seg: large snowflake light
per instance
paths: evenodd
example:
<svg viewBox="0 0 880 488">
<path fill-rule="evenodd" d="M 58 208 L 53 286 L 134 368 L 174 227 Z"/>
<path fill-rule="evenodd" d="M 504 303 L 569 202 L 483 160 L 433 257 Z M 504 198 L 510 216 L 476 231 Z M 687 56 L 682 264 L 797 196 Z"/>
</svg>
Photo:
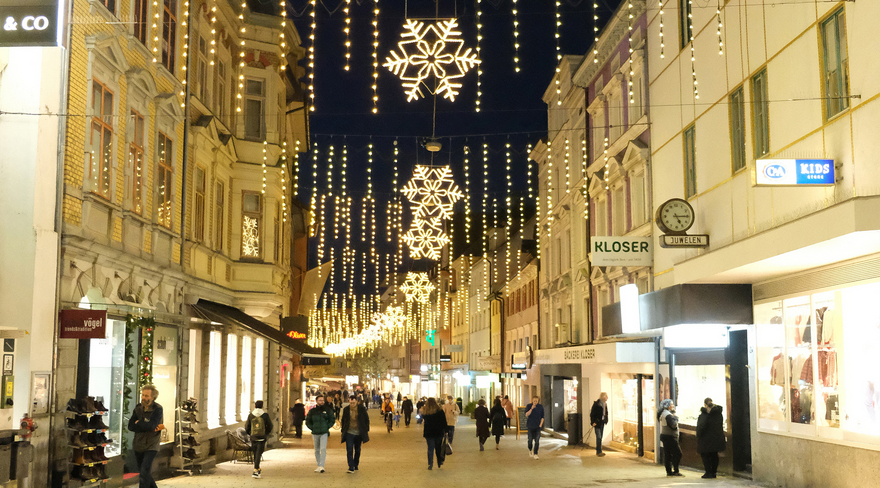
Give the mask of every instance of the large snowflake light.
<svg viewBox="0 0 880 488">
<path fill-rule="evenodd" d="M 404 283 L 401 287 L 401 291 L 405 294 L 406 300 L 421 303 L 427 303 L 431 292 L 436 288 L 429 280 L 427 273 L 421 272 L 408 272 Z"/>
<path fill-rule="evenodd" d="M 414 214 L 416 218 L 424 218 L 430 215 L 436 215 L 439 210 L 439 217 L 446 219 L 452 216 L 453 205 L 464 196 L 452 179 L 452 172 L 449 166 L 434 166 L 416 165 L 413 177 L 401 190 L 408 200 L 415 205 Z"/>
<path fill-rule="evenodd" d="M 443 247 L 449 243 L 449 239 L 441 227 L 441 219 L 438 217 L 432 217 L 428 219 L 423 219 L 416 216 L 410 229 L 402 238 L 410 248 L 410 256 L 415 259 L 424 258 L 435 260 L 439 260 L 441 256 L 441 251 Z"/>
<path fill-rule="evenodd" d="M 461 32 L 456 30 L 458 22 L 454 19 L 438 21 L 430 24 L 410 19 L 406 19 L 405 30 L 398 44 L 400 52 L 392 51 L 383 65 L 402 80 L 402 86 L 407 90 L 408 102 L 422 97 L 421 87 L 424 86 L 431 95 L 441 95 L 453 102 L 463 84 L 453 81 L 464 77 L 468 70 L 481 62 L 470 48 L 464 50 L 464 41 L 459 38 Z M 437 81 L 434 88 L 424 82 L 433 76 Z"/>
</svg>

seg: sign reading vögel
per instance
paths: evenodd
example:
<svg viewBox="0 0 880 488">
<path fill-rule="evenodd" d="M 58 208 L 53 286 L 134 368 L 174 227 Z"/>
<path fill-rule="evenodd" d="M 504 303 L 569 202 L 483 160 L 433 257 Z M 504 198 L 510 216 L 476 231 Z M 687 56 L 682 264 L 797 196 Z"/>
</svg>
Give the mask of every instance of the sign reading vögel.
<svg viewBox="0 0 880 488">
<path fill-rule="evenodd" d="M 819 185 L 832 185 L 836 182 L 834 160 L 828 159 L 758 159 L 756 163 L 756 185 L 760 186 L 767 185 L 783 185 L 796 186 Z"/>
<path fill-rule="evenodd" d="M 590 259 L 593 266 L 652 266 L 653 251 L 651 238 L 644 237 L 594 236 L 591 240 L 591 246 Z"/>
</svg>

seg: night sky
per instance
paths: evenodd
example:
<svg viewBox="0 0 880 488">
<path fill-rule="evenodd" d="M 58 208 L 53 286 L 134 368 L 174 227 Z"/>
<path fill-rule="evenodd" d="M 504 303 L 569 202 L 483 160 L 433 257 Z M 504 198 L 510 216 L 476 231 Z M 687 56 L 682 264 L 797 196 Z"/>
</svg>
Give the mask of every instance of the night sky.
<svg viewBox="0 0 880 488">
<path fill-rule="evenodd" d="M 466 47 L 476 48 L 476 0 L 380 0 L 378 114 L 372 114 L 372 77 L 373 1 L 351 1 L 351 70 L 344 71 L 344 0 L 319 0 L 316 32 L 315 111 L 310 113 L 311 142 L 319 146 L 318 193 L 327 193 L 327 162 L 329 145 L 335 146 L 333 194 L 340 194 L 342 145 L 348 148 L 348 194 L 353 197 L 352 234 L 357 236 L 350 244 L 360 255 L 369 252 L 369 245 L 360 241 L 361 200 L 366 192 L 367 145 L 374 143 L 373 171 L 374 187 L 379 204 L 380 253 L 395 253 L 397 243 L 386 243 L 384 207 L 396 196 L 391 192 L 394 141 L 399 149 L 399 188 L 411 177 L 414 164 L 431 164 L 431 154 L 421 146 L 432 133 L 434 99 L 430 96 L 408 103 L 399 79 L 381 65 L 397 44 L 406 17 L 432 20 L 438 7 L 440 18 L 457 17 Z M 482 173 L 482 143 L 489 144 L 489 203 L 499 199 L 499 220 L 504 221 L 503 203 L 506 196 L 506 143 L 510 143 L 514 206 L 527 194 L 527 144 L 534 144 L 547 134 L 547 108 L 541 98 L 553 76 L 556 63 L 555 0 L 518 0 L 520 73 L 514 71 L 512 0 L 482 0 L 482 75 L 481 113 L 475 112 L 477 69 L 472 69 L 462 80 L 463 87 L 453 103 L 439 96 L 437 102 L 436 136 L 444 146 L 441 152 L 435 154 L 433 164 L 451 164 L 457 184 L 464 190 L 465 180 L 463 165 L 464 145 L 470 147 L 470 203 L 456 205 L 456 256 L 463 251 L 464 238 L 460 232 L 466 207 L 473 214 L 472 245 L 476 250 L 483 196 Z M 586 54 L 593 40 L 593 2 L 589 0 L 562 0 L 561 54 Z M 311 20 L 308 0 L 288 0 L 288 12 L 304 42 L 309 42 Z M 312 152 L 300 157 L 300 200 L 307 205 L 312 194 Z M 600 29 L 620 0 L 599 0 Z M 434 263 L 427 260 L 414 261 L 406 257 L 399 271 L 428 269 Z M 337 257 L 346 244 L 343 239 L 332 240 L 332 231 L 326 244 L 336 247 Z M 313 239 L 309 265 L 317 265 L 317 239 Z M 408 210 L 404 219 L 405 231 L 411 220 Z M 348 289 L 347 285 L 340 285 L 337 274 L 337 290 Z M 533 205 L 528 205 L 527 214 L 533 212 Z"/>
</svg>

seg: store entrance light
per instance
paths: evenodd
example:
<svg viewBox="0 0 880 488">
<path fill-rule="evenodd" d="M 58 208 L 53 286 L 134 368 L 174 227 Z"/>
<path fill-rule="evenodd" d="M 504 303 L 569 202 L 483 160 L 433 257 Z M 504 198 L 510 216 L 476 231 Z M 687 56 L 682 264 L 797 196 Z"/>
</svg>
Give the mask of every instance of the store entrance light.
<svg viewBox="0 0 880 488">
<path fill-rule="evenodd" d="M 620 287 L 620 305 L 622 328 L 622 333 L 636 333 L 641 330 L 639 304 L 639 292 L 637 284 L 629 284 Z"/>
</svg>

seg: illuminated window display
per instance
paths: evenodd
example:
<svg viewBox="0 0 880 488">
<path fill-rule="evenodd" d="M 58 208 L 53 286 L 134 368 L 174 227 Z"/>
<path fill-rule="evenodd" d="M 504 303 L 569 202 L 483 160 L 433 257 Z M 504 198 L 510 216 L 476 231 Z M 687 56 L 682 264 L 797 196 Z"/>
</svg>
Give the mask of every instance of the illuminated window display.
<svg viewBox="0 0 880 488">
<path fill-rule="evenodd" d="M 237 394 L 236 387 L 238 383 L 239 375 L 237 367 L 237 336 L 233 334 L 228 334 L 227 339 L 226 376 L 225 420 L 227 425 L 236 423 L 237 414 L 236 407 Z"/>
<path fill-rule="evenodd" d="M 209 428 L 217 428 L 220 424 L 219 412 L 220 398 L 221 374 L 221 366 L 222 336 L 220 332 L 211 330 L 209 338 L 209 357 L 208 380 L 207 411 L 207 423 Z"/>
<path fill-rule="evenodd" d="M 102 339 L 91 339 L 89 351 L 89 382 L 88 391 L 96 400 L 100 400 L 109 411 L 101 420 L 109 426 L 107 437 L 113 441 L 110 445 L 106 446 L 104 452 L 107 457 L 121 454 L 121 442 L 124 424 L 123 399 L 122 395 L 124 380 L 125 321 L 108 319 L 106 321 L 106 337 Z"/>
<path fill-rule="evenodd" d="M 177 406 L 177 393 L 178 351 L 179 347 L 178 338 L 178 329 L 173 327 L 157 326 L 154 335 L 153 354 L 154 358 L 153 365 L 153 382 L 160 393 L 158 401 L 168 412 Z M 174 429 L 166 429 L 162 431 L 160 442 L 174 442 Z"/>
<path fill-rule="evenodd" d="M 609 404 L 609 417 L 613 442 L 621 444 L 634 450 L 638 448 L 638 378 L 634 377 L 622 379 L 613 378 Z M 643 427 L 644 451 L 649 452 L 654 452 L 654 417 L 655 413 L 654 400 L 654 379 L 642 377 L 643 412 Z"/>
<path fill-rule="evenodd" d="M 873 283 L 791 297 L 756 304 L 755 313 L 757 344 L 759 429 L 815 436 L 824 438 L 880 445 L 880 357 L 876 352 L 876 345 L 880 339 L 880 312 L 875 303 L 880 293 L 880 283 Z"/>
<path fill-rule="evenodd" d="M 702 407 L 706 397 L 712 398 L 715 403 L 726 406 L 727 398 L 727 384 L 726 365 L 675 365 L 675 376 L 677 392 L 676 411 L 680 424 L 695 427 Z M 724 408 L 723 413 L 724 422 L 723 426 L 725 431 L 727 430 L 727 408 Z"/>
</svg>

